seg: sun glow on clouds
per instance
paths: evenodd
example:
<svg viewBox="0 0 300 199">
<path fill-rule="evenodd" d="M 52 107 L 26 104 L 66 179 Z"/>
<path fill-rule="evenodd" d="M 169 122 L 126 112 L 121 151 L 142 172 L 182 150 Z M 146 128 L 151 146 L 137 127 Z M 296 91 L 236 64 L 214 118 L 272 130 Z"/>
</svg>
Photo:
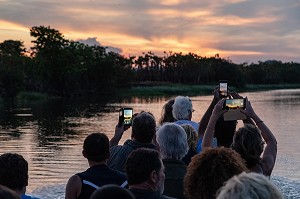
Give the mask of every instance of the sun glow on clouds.
<svg viewBox="0 0 300 199">
<path fill-rule="evenodd" d="M 154 16 L 152 17 L 162 17 L 160 16 L 169 17 L 180 16 L 189 17 L 193 17 L 208 16 L 212 14 L 211 12 L 207 10 L 203 11 L 197 11 L 183 12 L 179 10 L 169 9 L 150 9 L 145 13 L 147 13 Z"/>
<path fill-rule="evenodd" d="M 0 42 L 2 42 L 5 40 L 16 40 L 24 42 L 24 46 L 27 48 L 29 48 L 31 42 L 29 32 L 29 28 L 26 27 L 19 24 L 14 23 L 2 20 L 0 20 Z M 3 40 L 1 39 L 4 38 Z"/>
<path fill-rule="evenodd" d="M 175 5 L 181 3 L 186 2 L 186 0 L 164 0 L 159 3 L 162 5 Z"/>
<path fill-rule="evenodd" d="M 0 20 L 0 30 L 11 30 L 24 31 L 28 31 L 28 28 L 19 24 L 6 21 L 2 20 Z"/>
<path fill-rule="evenodd" d="M 300 0 L 291 0 L 290 5 L 283 1 L 235 0 L 204 1 L 186 0 L 148 0 L 142 1 L 132 0 L 98 1 L 69 0 L 63 1 L 50 0 L 38 1 L 34 0 L 22 1 L 17 1 L 18 6 L 12 1 L 0 1 L 0 42 L 8 39 L 23 40 L 25 45 L 32 45 L 30 41 L 35 38 L 30 37 L 29 30 L 32 26 L 44 25 L 59 30 L 67 39 L 76 41 L 80 39 L 95 38 L 102 46 L 110 46 L 122 49 L 122 54 L 140 55 L 140 53 L 150 51 L 161 54 L 165 51 L 180 52 L 186 53 L 191 52 L 196 53 L 201 56 L 213 56 L 217 53 L 222 57 L 244 56 L 259 60 L 259 57 L 289 55 L 295 60 L 299 60 L 300 49 L 299 44 L 299 16 Z M 36 11 L 35 15 L 31 14 L 34 10 Z"/>
</svg>

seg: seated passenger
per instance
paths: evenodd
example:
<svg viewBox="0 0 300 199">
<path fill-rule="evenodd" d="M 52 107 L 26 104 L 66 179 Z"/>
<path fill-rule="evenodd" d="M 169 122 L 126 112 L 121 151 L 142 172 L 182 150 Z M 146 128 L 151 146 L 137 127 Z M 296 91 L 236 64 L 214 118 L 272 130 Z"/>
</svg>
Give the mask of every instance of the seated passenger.
<svg viewBox="0 0 300 199">
<path fill-rule="evenodd" d="M 229 148 L 219 147 L 221 148 L 208 148 L 204 149 L 201 153 L 194 156 L 191 162 L 188 166 L 186 175 L 184 179 L 184 190 L 185 196 L 189 199 L 214 199 L 219 188 L 222 187 L 224 182 L 225 182 L 233 176 L 241 173 L 247 170 L 243 160 L 238 153 Z"/>
<path fill-rule="evenodd" d="M 197 131 L 198 131 L 199 125 L 198 123 L 191 121 L 192 117 L 193 109 L 191 100 L 187 97 L 181 96 L 177 96 L 172 107 L 173 108 L 172 112 L 173 116 L 175 119 L 176 120 L 175 123 L 180 125 L 184 124 L 188 124 L 192 126 Z"/>
<path fill-rule="evenodd" d="M 260 173 L 265 175 L 270 176 L 274 167 L 276 159 L 277 151 L 277 143 L 276 139 L 272 133 L 269 129 L 261 119 L 255 112 L 251 105 L 250 101 L 246 97 L 246 109 L 240 111 L 248 117 L 246 118 L 251 118 L 256 124 L 256 126 L 249 124 L 245 124 L 245 126 L 237 130 L 233 138 L 232 149 L 238 152 L 245 161 L 247 166 L 250 171 Z M 203 140 L 202 147 L 210 147 L 212 143 L 216 122 L 227 110 L 221 110 L 225 99 L 219 101 L 215 107 L 214 107 L 212 115 L 207 126 Z M 266 142 L 266 146 L 264 150 L 264 140 Z"/>
<path fill-rule="evenodd" d="M 91 195 L 95 190 L 104 185 L 111 184 L 115 184 L 123 187 L 127 185 L 126 177 L 125 174 L 115 170 L 109 168 L 106 164 L 110 154 L 109 151 L 109 142 L 108 138 L 105 134 L 101 133 L 93 133 L 88 135 L 84 141 L 82 154 L 87 160 L 89 164 L 89 168 L 85 171 L 74 175 L 70 178 L 66 186 L 65 199 L 89 199 Z"/>
<path fill-rule="evenodd" d="M 230 121 L 224 121 L 223 117 L 220 117 L 217 121 L 216 123 L 214 135 L 217 141 L 217 146 L 219 147 L 223 146 L 224 147 L 230 148 L 232 143 L 234 134 L 236 130 L 237 121 L 236 120 Z"/>
<path fill-rule="evenodd" d="M 188 152 L 182 159 L 182 160 L 187 166 L 190 162 L 192 157 L 197 154 L 196 148 L 198 140 L 197 131 L 190 125 L 181 125 L 181 126 L 185 131 L 187 135 L 187 139 L 189 148 Z"/>
<path fill-rule="evenodd" d="M 126 174 L 128 181 L 129 186 L 129 190 L 135 195 L 136 199 L 172 199 L 174 198 L 163 195 L 162 194 L 164 190 L 164 182 L 165 178 L 164 171 L 164 166 L 161 159 L 158 151 L 157 150 L 142 148 L 138 148 L 140 149 L 135 150 L 129 155 L 125 165 Z"/>
<path fill-rule="evenodd" d="M 160 127 L 156 134 L 156 140 L 158 144 L 158 147 L 162 157 L 165 169 L 164 174 L 165 172 L 164 194 L 172 197 L 179 198 L 184 198 L 183 193 L 183 180 L 186 173 L 186 167 L 185 163 L 180 160 L 187 154 L 188 150 L 187 135 L 182 127 L 174 123 L 166 123 Z"/>
<path fill-rule="evenodd" d="M 173 107 L 172 109 L 172 107 L 174 103 L 175 99 L 172 99 L 170 100 L 163 106 L 162 111 L 161 118 L 159 120 L 159 125 L 162 125 L 167 122 L 174 122 L 175 120 L 172 114 Z"/>
<path fill-rule="evenodd" d="M 248 198 L 255 199 L 283 199 L 283 197 L 281 193 L 278 189 L 269 179 L 264 176 L 260 174 L 254 173 L 243 173 L 245 172 L 233 177 L 227 181 L 225 185 L 218 191 L 217 199 L 244 199 Z"/>
<path fill-rule="evenodd" d="M 14 191 L 20 196 L 21 196 L 21 199 L 37 199 L 37 198 L 30 196 L 29 196 L 25 194 L 26 190 L 26 186 L 28 185 L 28 162 L 24 159 L 22 155 L 17 154 L 13 153 L 5 153 L 0 156 L 0 185 L 1 185 L 5 186 Z"/>
<path fill-rule="evenodd" d="M 123 127 L 119 128 L 116 125 L 116 132 L 114 136 L 110 141 L 110 147 L 111 145 L 110 151 L 111 155 L 108 162 L 108 166 L 113 169 L 123 172 L 125 171 L 124 168 L 125 162 L 129 154 L 134 150 L 138 148 L 147 148 L 156 149 L 156 146 L 152 142 L 155 135 L 156 127 L 156 123 L 153 115 L 149 113 L 145 112 L 141 112 L 134 117 L 132 123 L 132 127 L 131 140 L 126 140 L 123 146 L 117 145 L 122 136 L 124 132 Z"/>
<path fill-rule="evenodd" d="M 122 187 L 115 185 L 109 184 L 111 185 L 105 185 L 101 187 L 95 191 L 93 193 L 90 198 L 91 199 L 135 199 L 135 196 L 128 190 Z"/>
</svg>

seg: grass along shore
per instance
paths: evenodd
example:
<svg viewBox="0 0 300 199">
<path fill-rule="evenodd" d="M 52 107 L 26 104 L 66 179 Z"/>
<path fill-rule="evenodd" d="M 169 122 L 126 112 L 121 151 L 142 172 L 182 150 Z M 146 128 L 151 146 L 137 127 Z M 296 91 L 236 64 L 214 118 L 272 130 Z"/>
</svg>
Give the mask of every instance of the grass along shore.
<svg viewBox="0 0 300 199">
<path fill-rule="evenodd" d="M 175 96 L 179 95 L 188 96 L 211 95 L 212 91 L 216 85 L 194 85 L 178 84 L 168 83 L 148 82 L 144 82 L 141 84 L 135 84 L 132 88 L 124 89 L 117 91 L 117 96 L 121 98 L 125 98 L 134 96 L 137 97 L 160 96 Z M 239 88 L 233 87 L 229 85 L 229 89 L 232 91 L 243 92 L 249 92 L 269 90 L 284 89 L 295 89 L 300 88 L 300 84 L 250 84 L 243 88 Z M 33 92 L 20 92 L 14 100 L 21 101 L 42 101 L 57 98 L 57 97 L 50 96 L 46 94 Z M 0 95 L 0 104 L 3 104 L 4 100 Z"/>
<path fill-rule="evenodd" d="M 178 84 L 164 83 L 160 85 L 156 84 L 150 85 L 152 84 L 146 84 L 136 85 L 129 89 L 124 89 L 121 91 L 119 91 L 119 95 L 124 97 L 133 96 L 138 96 L 136 97 L 143 96 L 171 96 L 180 95 L 193 96 L 206 95 L 210 95 L 212 91 L 216 85 L 194 85 Z M 249 84 L 243 88 L 239 88 L 233 87 L 229 85 L 229 89 L 232 91 L 243 92 L 249 92 L 269 90 L 284 89 L 293 89 L 300 88 L 300 84 Z"/>
</svg>

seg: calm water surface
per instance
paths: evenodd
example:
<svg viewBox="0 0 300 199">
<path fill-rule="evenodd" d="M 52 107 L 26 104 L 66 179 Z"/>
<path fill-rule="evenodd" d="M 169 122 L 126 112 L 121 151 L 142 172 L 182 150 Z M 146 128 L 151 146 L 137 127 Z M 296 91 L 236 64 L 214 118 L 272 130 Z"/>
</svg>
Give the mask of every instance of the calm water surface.
<svg viewBox="0 0 300 199">
<path fill-rule="evenodd" d="M 64 198 L 64 191 L 65 185 L 69 177 L 88 168 L 87 162 L 81 155 L 83 141 L 88 134 L 92 132 L 104 132 L 111 138 L 113 135 L 118 116 L 118 109 L 123 106 L 133 107 L 135 113 L 143 110 L 152 112 L 157 120 L 160 118 L 161 108 L 168 99 L 163 97 L 152 97 L 150 98 L 134 98 L 115 103 L 84 103 L 80 102 L 72 103 L 58 101 L 43 103 L 19 103 L 12 108 L 8 108 L 4 105 L 0 106 L 0 154 L 8 152 L 20 153 L 29 163 L 29 185 L 26 191 L 42 198 Z M 300 188 L 300 120 L 300 89 L 294 89 L 292 90 L 278 90 L 248 93 L 240 93 L 244 96 L 248 96 L 255 110 L 261 117 L 269 127 L 275 135 L 278 141 L 278 154 L 276 163 L 271 180 L 284 192 L 286 198 L 300 198 L 299 192 Z M 210 103 L 212 96 L 191 97 L 195 111 L 192 120 L 199 121 L 206 109 Z M 124 133 L 121 143 L 129 138 L 131 129 Z M 238 125 L 242 125 L 240 121 Z"/>
</svg>

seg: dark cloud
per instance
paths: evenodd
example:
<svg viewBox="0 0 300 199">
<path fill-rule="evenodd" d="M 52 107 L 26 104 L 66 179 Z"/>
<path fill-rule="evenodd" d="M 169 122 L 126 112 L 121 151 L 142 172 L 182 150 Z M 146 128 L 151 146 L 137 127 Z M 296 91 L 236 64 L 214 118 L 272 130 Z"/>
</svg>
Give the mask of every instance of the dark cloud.
<svg viewBox="0 0 300 199">
<path fill-rule="evenodd" d="M 98 45 L 98 46 L 102 45 L 98 42 L 96 37 L 92 38 L 88 38 L 84 40 L 82 39 L 77 40 L 78 42 L 91 46 Z"/>
<path fill-rule="evenodd" d="M 102 46 L 100 43 L 101 42 L 98 42 L 96 37 L 92 37 L 94 38 L 88 38 L 84 40 L 83 39 L 77 40 L 79 42 L 90 46 L 99 45 L 97 46 Z M 109 46 L 103 46 L 104 47 L 106 48 L 106 52 L 111 52 L 122 53 L 122 49 L 120 48 Z"/>
</svg>

